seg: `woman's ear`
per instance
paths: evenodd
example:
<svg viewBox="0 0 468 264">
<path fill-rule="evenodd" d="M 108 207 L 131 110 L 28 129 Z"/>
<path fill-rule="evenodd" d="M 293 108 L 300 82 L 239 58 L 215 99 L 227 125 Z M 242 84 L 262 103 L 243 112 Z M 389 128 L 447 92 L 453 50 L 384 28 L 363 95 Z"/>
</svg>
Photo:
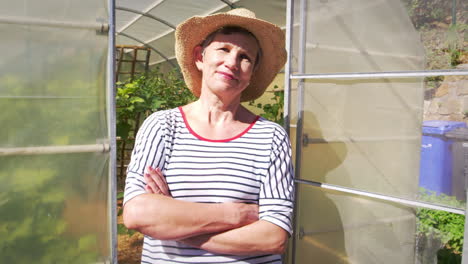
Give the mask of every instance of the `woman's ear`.
<svg viewBox="0 0 468 264">
<path fill-rule="evenodd" d="M 195 61 L 195 63 L 198 69 L 199 70 L 201 71 L 202 70 L 203 58 L 203 54 L 202 47 L 199 45 L 195 47 L 193 51 L 193 57 Z"/>
</svg>

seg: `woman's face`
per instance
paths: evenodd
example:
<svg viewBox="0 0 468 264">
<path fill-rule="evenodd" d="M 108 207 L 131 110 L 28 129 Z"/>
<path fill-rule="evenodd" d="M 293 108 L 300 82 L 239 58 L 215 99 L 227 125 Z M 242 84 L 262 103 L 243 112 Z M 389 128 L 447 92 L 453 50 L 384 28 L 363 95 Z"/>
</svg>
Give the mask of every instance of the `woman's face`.
<svg viewBox="0 0 468 264">
<path fill-rule="evenodd" d="M 254 69 L 255 61 L 258 51 L 258 46 L 256 40 L 251 36 L 240 33 L 234 33 L 227 35 L 221 34 L 217 34 L 209 45 L 203 51 L 201 47 L 195 48 L 196 63 L 199 70 L 202 71 L 202 94 L 205 92 L 211 92 L 219 96 L 225 97 L 233 99 L 240 96 L 243 90 L 248 86 Z"/>
</svg>

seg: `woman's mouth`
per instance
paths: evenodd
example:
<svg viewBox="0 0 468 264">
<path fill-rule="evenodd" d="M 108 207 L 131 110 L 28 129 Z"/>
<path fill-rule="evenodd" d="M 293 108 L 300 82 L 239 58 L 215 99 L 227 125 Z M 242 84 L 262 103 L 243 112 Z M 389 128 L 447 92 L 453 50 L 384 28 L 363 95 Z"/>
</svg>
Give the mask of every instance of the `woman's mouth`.
<svg viewBox="0 0 468 264">
<path fill-rule="evenodd" d="M 234 75 L 226 72 L 218 71 L 216 72 L 221 75 L 225 78 L 230 80 L 234 80 L 236 79 Z"/>
</svg>

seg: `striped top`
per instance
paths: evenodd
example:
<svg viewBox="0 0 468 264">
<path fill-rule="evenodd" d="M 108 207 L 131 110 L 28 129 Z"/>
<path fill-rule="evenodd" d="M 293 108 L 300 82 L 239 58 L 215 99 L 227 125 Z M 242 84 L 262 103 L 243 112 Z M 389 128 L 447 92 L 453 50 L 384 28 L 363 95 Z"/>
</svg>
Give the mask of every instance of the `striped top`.
<svg viewBox="0 0 468 264">
<path fill-rule="evenodd" d="M 173 198 L 187 201 L 205 203 L 241 202 L 259 204 L 259 218 L 275 224 L 292 233 L 291 223 L 294 189 L 290 142 L 283 128 L 277 124 L 260 117 L 238 136 L 224 140 L 209 140 L 198 135 L 189 127 L 181 108 L 155 112 L 145 120 L 137 135 L 135 145 L 127 172 L 124 203 L 136 196 L 145 193 L 143 174 L 146 166 L 159 167 L 164 174 Z M 236 256 L 212 253 L 174 241 L 160 240 L 145 236 L 141 263 L 281 263 L 281 255 Z"/>
</svg>

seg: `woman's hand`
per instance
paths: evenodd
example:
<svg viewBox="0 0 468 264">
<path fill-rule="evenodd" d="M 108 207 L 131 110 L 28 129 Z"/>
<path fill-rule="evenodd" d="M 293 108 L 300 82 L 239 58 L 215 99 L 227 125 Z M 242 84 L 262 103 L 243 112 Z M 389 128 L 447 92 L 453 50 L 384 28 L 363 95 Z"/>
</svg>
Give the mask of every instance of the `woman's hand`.
<svg viewBox="0 0 468 264">
<path fill-rule="evenodd" d="M 130 229 L 134 229 L 148 236 L 162 240 L 179 240 L 191 237 L 236 229 L 257 222 L 259 213 L 258 205 L 231 202 L 227 203 L 198 203 L 174 199 L 171 195 L 170 191 L 164 176 L 160 169 L 148 167 L 144 173 L 144 178 L 146 194 L 138 195 L 128 201 L 124 207 L 123 216 L 126 227 Z M 190 217 L 187 217 L 187 212 L 190 212 Z"/>
<path fill-rule="evenodd" d="M 146 193 L 160 194 L 162 195 L 171 197 L 171 195 L 166 181 L 164 176 L 159 168 L 154 169 L 150 166 L 148 166 L 146 171 L 144 174 L 144 178 L 146 183 L 145 187 Z"/>
<path fill-rule="evenodd" d="M 209 251 L 213 253 L 239 255 L 281 254 L 283 254 L 287 244 L 288 239 L 288 235 L 286 231 L 280 227 L 267 221 L 260 220 L 251 224 L 222 232 L 217 232 L 209 234 L 204 234 L 178 240 L 180 242 L 190 246 L 195 247 Z"/>
</svg>

